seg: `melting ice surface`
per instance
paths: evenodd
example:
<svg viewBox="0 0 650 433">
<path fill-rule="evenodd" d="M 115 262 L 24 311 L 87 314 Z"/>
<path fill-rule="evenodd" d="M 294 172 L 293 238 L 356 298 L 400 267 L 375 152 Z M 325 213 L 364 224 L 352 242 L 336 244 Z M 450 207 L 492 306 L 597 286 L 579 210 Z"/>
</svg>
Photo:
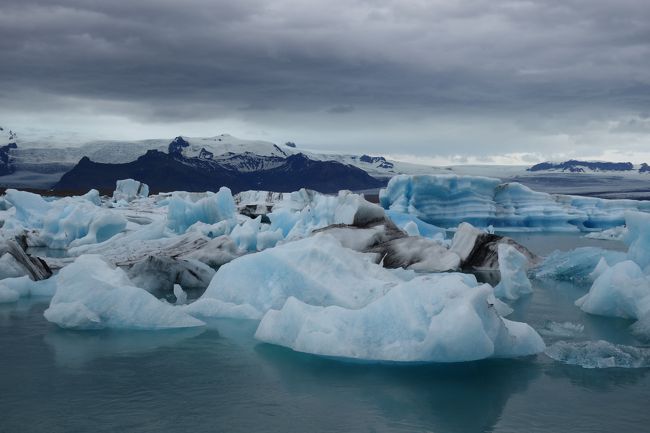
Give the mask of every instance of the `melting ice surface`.
<svg viewBox="0 0 650 433">
<path fill-rule="evenodd" d="M 146 196 L 135 183 L 126 182 L 120 191 L 130 197 L 98 203 L 96 195 L 46 202 L 44 215 L 73 215 L 66 225 L 48 225 L 36 210 L 42 203 L 28 195 L 3 211 L 4 233 L 28 230 L 27 241 L 53 248 L 67 247 L 64 257 L 47 259 L 62 270 L 43 283 L 17 276 L 0 281 L 0 348 L 1 431 L 257 431 L 372 431 L 570 431 L 643 431 L 650 422 L 645 406 L 650 394 L 647 344 L 648 266 L 647 215 L 624 213 L 626 247 L 609 240 L 585 239 L 578 233 L 597 221 L 611 221 L 600 210 L 588 218 L 567 220 L 566 198 L 544 205 L 545 230 L 573 228 L 574 234 L 521 234 L 515 237 L 541 258 L 535 264 L 507 244 L 497 245 L 501 280 L 483 284 L 469 273 L 424 273 L 383 267 L 379 258 L 364 249 L 388 234 L 383 210 L 348 193 L 324 197 L 303 191 L 274 197 L 266 216 L 243 216 L 229 191 L 203 195 Z M 411 205 L 385 213 L 409 236 L 423 236 L 444 250 L 451 244 L 439 230 Z M 494 197 L 532 215 L 525 227 L 533 227 L 540 220 L 531 200 L 521 205 L 519 190 L 505 194 L 497 184 Z M 171 278 L 167 299 L 158 299 L 142 287 L 141 273 Z M 185 291 L 208 266 L 221 267 L 205 281 L 206 293 Z M 121 229 L 95 238 L 90 227 L 110 229 L 112 220 L 125 222 Z M 73 203 L 82 206 L 90 218 L 75 215 Z M 604 204 L 599 206 L 618 212 L 623 207 Z M 550 254 L 549 244 L 565 251 Z M 269 194 L 249 193 L 256 200 Z M 337 230 L 319 232 L 334 223 Z M 510 215 L 508 221 L 523 221 Z"/>
</svg>

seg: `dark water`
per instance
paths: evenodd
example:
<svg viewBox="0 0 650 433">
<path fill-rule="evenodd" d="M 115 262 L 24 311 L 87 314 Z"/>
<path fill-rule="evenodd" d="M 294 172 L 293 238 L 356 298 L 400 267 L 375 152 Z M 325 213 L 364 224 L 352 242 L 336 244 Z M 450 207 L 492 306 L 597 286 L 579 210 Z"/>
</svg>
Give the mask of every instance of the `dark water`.
<svg viewBox="0 0 650 433">
<path fill-rule="evenodd" d="M 0 306 L 0 432 L 390 432 L 650 432 L 650 380 L 647 369 L 587 369 L 559 364 L 544 355 L 520 360 L 493 360 L 461 364 L 406 366 L 352 364 L 323 359 L 256 342 L 253 338 L 256 322 L 227 320 L 214 321 L 205 329 L 165 332 L 72 332 L 59 329 L 41 316 L 48 303 L 25 299 L 17 304 Z M 629 334 L 627 321 L 587 316 L 572 303 L 588 289 L 567 283 L 535 282 L 535 293 L 514 304 L 513 320 L 523 320 L 540 330 L 548 320 L 582 323 L 585 327 L 583 339 L 602 339 L 625 344 L 640 344 Z M 555 338 L 544 336 L 548 343 Z"/>
</svg>

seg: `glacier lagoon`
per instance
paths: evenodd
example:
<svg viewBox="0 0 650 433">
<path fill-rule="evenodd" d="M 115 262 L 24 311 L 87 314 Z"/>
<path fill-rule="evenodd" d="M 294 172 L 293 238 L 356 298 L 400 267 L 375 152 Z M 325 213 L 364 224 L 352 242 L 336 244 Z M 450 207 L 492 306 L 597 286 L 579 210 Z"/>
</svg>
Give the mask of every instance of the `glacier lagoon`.
<svg viewBox="0 0 650 433">
<path fill-rule="evenodd" d="M 111 199 L 92 192 L 81 197 L 52 200 L 11 190 L 3 200 L 0 293 L 0 343 L 3 349 L 0 405 L 5 411 L 0 427 L 8 431 L 118 431 L 254 431 L 586 431 L 639 430 L 646 422 L 642 405 L 648 396 L 646 374 L 650 361 L 647 339 L 647 214 L 628 212 L 646 209 L 641 202 L 580 200 L 536 194 L 520 187 L 494 187 L 492 180 L 473 179 L 488 186 L 483 196 L 466 195 L 454 179 L 444 175 L 436 183 L 451 190 L 457 214 L 472 213 L 479 228 L 466 224 L 437 227 L 447 221 L 445 208 L 412 195 L 409 181 L 391 197 L 399 208 L 386 211 L 348 192 L 328 197 L 304 190 L 285 195 L 251 190 L 234 198 L 225 188 L 214 194 L 179 194 L 150 196 L 136 181 L 122 182 Z M 617 290 L 619 271 L 635 291 Z M 40 259 L 26 255 L 12 237 Z M 505 190 L 515 191 L 507 200 L 500 198 Z"/>
<path fill-rule="evenodd" d="M 223 319 L 209 321 L 207 327 L 168 331 L 67 331 L 42 319 L 49 302 L 34 298 L 0 306 L 0 372 L 0 406 L 3 410 L 0 430 L 25 432 L 124 431 L 134 432 L 217 431 L 320 431 L 543 432 L 552 431 L 575 432 L 647 431 L 650 415 L 645 408 L 650 395 L 650 369 L 589 369 L 558 363 L 545 355 L 515 360 L 487 360 L 465 363 L 402 366 L 342 362 L 300 353 L 254 340 L 256 321 Z M 533 280 L 533 293 L 513 304 L 515 312 L 509 318 L 531 324 L 547 342 L 604 339 L 618 344 L 640 345 L 628 332 L 629 320 L 591 316 L 577 309 L 572 303 L 589 288 L 567 282 Z M 577 329 L 562 325 L 567 322 L 577 325 Z"/>
</svg>

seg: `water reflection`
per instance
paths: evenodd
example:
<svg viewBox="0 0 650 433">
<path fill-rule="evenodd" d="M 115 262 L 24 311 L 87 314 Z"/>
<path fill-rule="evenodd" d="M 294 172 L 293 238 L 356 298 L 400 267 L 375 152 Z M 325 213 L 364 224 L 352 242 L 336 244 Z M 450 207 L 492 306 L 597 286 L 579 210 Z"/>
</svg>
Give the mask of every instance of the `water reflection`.
<svg viewBox="0 0 650 433">
<path fill-rule="evenodd" d="M 137 354 L 153 351 L 162 347 L 173 346 L 184 340 L 193 338 L 205 332 L 205 328 L 188 328 L 182 329 L 159 331 L 69 331 L 61 329 L 54 329 L 44 336 L 45 343 L 53 350 L 56 364 L 62 367 L 78 367 L 96 359 L 111 356 L 121 356 Z"/>
<path fill-rule="evenodd" d="M 409 426 L 417 430 L 448 432 L 474 432 L 490 430 L 498 420 L 509 398 L 514 394 L 525 391 L 530 383 L 540 374 L 540 367 L 534 363 L 534 358 L 521 360 L 494 360 L 457 364 L 444 364 L 409 366 L 365 364 L 355 364 L 325 359 L 266 344 L 258 344 L 256 350 L 260 357 L 279 372 L 284 387 L 292 394 L 310 395 L 316 386 L 320 393 L 319 398 L 335 401 L 346 399 L 375 408 L 383 421 L 392 425 Z"/>
<path fill-rule="evenodd" d="M 555 362 L 544 373 L 550 377 L 560 379 L 568 379 L 572 384 L 591 391 L 609 391 L 618 388 L 625 388 L 633 386 L 643 379 L 649 373 L 650 369 L 646 368 L 632 368 L 628 369 L 624 368 L 590 369 L 583 368 L 579 366 L 567 365 Z"/>
</svg>

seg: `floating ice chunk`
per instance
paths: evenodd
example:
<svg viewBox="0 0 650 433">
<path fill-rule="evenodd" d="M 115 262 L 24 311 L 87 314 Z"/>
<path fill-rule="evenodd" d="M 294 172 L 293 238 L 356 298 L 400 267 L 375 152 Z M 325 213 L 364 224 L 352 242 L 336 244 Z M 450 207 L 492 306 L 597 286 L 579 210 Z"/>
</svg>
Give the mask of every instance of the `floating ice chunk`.
<svg viewBox="0 0 650 433">
<path fill-rule="evenodd" d="M 528 258 L 511 245 L 503 243 L 498 245 L 498 260 L 501 279 L 499 283 L 495 288 L 495 295 L 501 298 L 512 300 L 517 300 L 520 296 L 532 293 L 532 285 L 527 275 L 528 263 Z"/>
<path fill-rule="evenodd" d="M 484 233 L 484 232 L 468 223 L 460 223 L 454 235 L 451 246 L 451 251 L 457 254 L 462 262 L 466 261 L 476 244 L 477 238 Z"/>
<path fill-rule="evenodd" d="M 163 329 L 201 326 L 205 323 L 184 313 L 181 309 L 162 302 L 146 291 L 132 285 L 126 274 L 121 269 L 112 267 L 99 256 L 86 255 L 78 258 L 71 264 L 65 267 L 52 279 L 56 279 L 57 288 L 49 307 L 44 313 L 46 319 L 64 328 L 83 329 L 110 328 L 137 329 Z"/>
<path fill-rule="evenodd" d="M 495 357 L 515 357 L 535 354 L 544 350 L 544 343 L 537 333 L 526 324 L 507 321 L 499 316 L 488 300 L 492 293 L 490 285 L 474 286 L 467 285 L 462 274 L 447 274 L 443 276 L 422 276 L 396 286 L 384 296 L 361 308 L 353 309 L 337 306 L 326 307 L 309 305 L 291 296 L 281 309 L 267 312 L 257 330 L 255 337 L 262 341 L 291 348 L 297 351 L 332 357 L 381 362 L 459 362 Z"/>
<path fill-rule="evenodd" d="M 650 367 L 650 349 L 614 344 L 602 340 L 598 341 L 572 342 L 559 341 L 548 347 L 545 352 L 549 357 L 559 362 L 572 365 L 576 365 L 586 368 L 639 368 Z"/>
<path fill-rule="evenodd" d="M 256 217 L 258 218 L 245 220 L 242 224 L 235 226 L 229 236 L 237 244 L 239 248 L 252 252 L 259 251 L 275 246 L 284 237 L 281 229 L 271 230 L 269 224 L 261 224 L 261 216 Z"/>
<path fill-rule="evenodd" d="M 623 241 L 626 236 L 628 231 L 626 226 L 617 226 L 602 231 L 592 232 L 585 235 L 586 238 L 595 239 L 606 240 Z"/>
<path fill-rule="evenodd" d="M 542 329 L 539 330 L 540 334 L 546 335 L 554 337 L 571 338 L 576 337 L 583 334 L 584 330 L 584 325 L 576 323 L 568 322 L 563 322 L 547 321 Z"/>
<path fill-rule="evenodd" d="M 42 225 L 44 215 L 51 209 L 51 205 L 43 199 L 40 195 L 12 189 L 8 189 L 5 194 L 5 198 L 15 209 L 15 217 L 18 221 L 23 223 L 28 227 L 39 227 Z"/>
<path fill-rule="evenodd" d="M 591 273 L 595 270 L 601 259 L 605 259 L 606 263 L 613 264 L 623 261 L 626 257 L 626 253 L 594 247 L 582 247 L 567 251 L 556 251 L 550 254 L 533 272 L 535 277 L 539 279 L 550 278 L 559 280 L 580 281 L 593 281 Z"/>
<path fill-rule="evenodd" d="M 576 305 L 587 313 L 606 316 L 638 319 L 650 310 L 650 280 L 636 263 L 630 260 L 626 260 L 604 270 L 594 282 L 587 294 L 576 301 Z"/>
<path fill-rule="evenodd" d="M 177 233 L 184 233 L 189 227 L 198 222 L 209 224 L 213 224 L 225 220 L 234 219 L 236 210 L 235 205 L 230 189 L 222 186 L 216 194 L 211 193 L 195 202 L 192 202 L 190 198 L 183 198 L 180 194 L 174 193 L 168 204 L 168 213 L 167 218 L 168 226 Z"/>
<path fill-rule="evenodd" d="M 149 186 L 142 182 L 131 179 L 124 179 L 116 181 L 116 188 L 113 194 L 113 200 L 116 202 L 121 201 L 130 202 L 138 198 L 146 198 L 149 194 Z"/>
<path fill-rule="evenodd" d="M 628 229 L 628 233 L 625 237 L 625 242 L 629 245 L 628 254 L 628 258 L 638 264 L 641 268 L 650 270 L 650 214 L 638 212 L 627 212 L 625 216 L 626 225 Z"/>
<path fill-rule="evenodd" d="M 287 195 L 287 199 L 276 204 L 272 212 L 268 214 L 271 224 L 271 230 L 281 229 L 283 235 L 289 239 L 296 239 L 306 237 L 313 231 L 334 224 L 354 225 L 359 227 L 368 225 L 374 222 L 382 221 L 385 217 L 384 210 L 379 206 L 366 201 L 362 196 L 346 191 L 340 191 L 337 196 L 327 196 L 303 189 Z"/>
<path fill-rule="evenodd" d="M 247 305 L 256 310 L 258 318 L 271 308 L 280 308 L 288 297 L 292 296 L 314 305 L 337 305 L 350 308 L 358 308 L 383 295 L 393 286 L 402 281 L 403 272 L 391 271 L 373 263 L 374 255 L 362 254 L 343 247 L 336 239 L 325 234 L 318 234 L 312 237 L 288 243 L 257 253 L 240 257 L 221 267 L 200 299 L 212 298 L 235 305 Z"/>
<path fill-rule="evenodd" d="M 56 290 L 56 283 L 54 278 L 50 278 L 45 280 L 33 281 L 27 276 L 21 276 L 23 277 L 0 279 L 0 287 L 4 287 L 10 291 L 18 293 L 19 297 L 52 297 Z"/>
<path fill-rule="evenodd" d="M 86 197 L 68 197 L 47 202 L 39 195 L 21 191 L 7 190 L 7 199 L 13 204 L 16 209 L 15 217 L 8 219 L 5 223 L 4 229 L 19 231 L 23 229 L 32 229 L 36 232 L 27 237 L 27 243 L 33 246 L 43 246 L 55 249 L 64 249 L 72 244 L 79 245 L 102 242 L 121 232 L 126 227 L 127 221 L 121 214 L 99 207 Z"/>
</svg>

